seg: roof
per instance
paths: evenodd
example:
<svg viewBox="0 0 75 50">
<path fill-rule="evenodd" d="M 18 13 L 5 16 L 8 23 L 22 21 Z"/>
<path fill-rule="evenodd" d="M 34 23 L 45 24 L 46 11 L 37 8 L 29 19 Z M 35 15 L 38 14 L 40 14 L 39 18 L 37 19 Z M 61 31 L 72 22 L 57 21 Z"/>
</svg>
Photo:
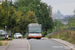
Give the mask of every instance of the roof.
<svg viewBox="0 0 75 50">
<path fill-rule="evenodd" d="M 41 26 L 41 24 L 35 23 L 31 23 L 27 26 L 37 25 Z"/>
</svg>

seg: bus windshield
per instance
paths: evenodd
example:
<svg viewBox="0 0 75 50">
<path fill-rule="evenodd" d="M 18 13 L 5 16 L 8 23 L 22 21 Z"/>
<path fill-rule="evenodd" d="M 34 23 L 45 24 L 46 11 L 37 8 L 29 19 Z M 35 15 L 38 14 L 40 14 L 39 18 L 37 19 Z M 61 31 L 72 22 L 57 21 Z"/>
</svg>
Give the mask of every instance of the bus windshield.
<svg viewBox="0 0 75 50">
<path fill-rule="evenodd" d="M 38 32 L 36 33 L 41 33 L 41 27 L 29 27 L 29 32 L 32 33 L 32 32 L 34 33 Z"/>
</svg>

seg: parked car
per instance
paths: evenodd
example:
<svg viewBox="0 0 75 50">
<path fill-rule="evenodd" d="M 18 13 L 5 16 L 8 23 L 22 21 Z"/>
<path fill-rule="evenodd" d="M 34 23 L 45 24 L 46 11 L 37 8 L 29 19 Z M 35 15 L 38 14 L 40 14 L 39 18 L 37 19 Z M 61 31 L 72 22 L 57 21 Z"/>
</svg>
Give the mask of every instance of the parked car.
<svg viewBox="0 0 75 50">
<path fill-rule="evenodd" d="M 7 33 L 3 30 L 0 30 L 0 33 L 1 39 L 11 39 L 11 35 Z"/>
<path fill-rule="evenodd" d="M 14 38 L 22 38 L 22 34 L 20 33 L 15 33 L 14 36 Z"/>
<path fill-rule="evenodd" d="M 0 36 L 2 39 L 6 39 L 7 35 L 6 37 L 6 32 L 4 30 L 0 30 Z"/>
</svg>

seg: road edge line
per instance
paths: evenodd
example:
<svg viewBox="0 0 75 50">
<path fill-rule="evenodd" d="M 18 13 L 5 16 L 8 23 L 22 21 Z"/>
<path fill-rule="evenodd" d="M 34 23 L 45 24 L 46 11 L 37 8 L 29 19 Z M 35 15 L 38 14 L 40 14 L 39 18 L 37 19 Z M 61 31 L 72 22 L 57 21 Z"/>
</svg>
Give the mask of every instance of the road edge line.
<svg viewBox="0 0 75 50">
<path fill-rule="evenodd" d="M 30 50 L 30 45 L 27 39 L 26 39 L 28 46 L 28 50 Z"/>
<path fill-rule="evenodd" d="M 67 46 L 67 45 L 55 40 L 51 39 L 49 39 L 55 41 L 59 43 L 68 49 L 73 50 L 73 49 Z"/>
</svg>

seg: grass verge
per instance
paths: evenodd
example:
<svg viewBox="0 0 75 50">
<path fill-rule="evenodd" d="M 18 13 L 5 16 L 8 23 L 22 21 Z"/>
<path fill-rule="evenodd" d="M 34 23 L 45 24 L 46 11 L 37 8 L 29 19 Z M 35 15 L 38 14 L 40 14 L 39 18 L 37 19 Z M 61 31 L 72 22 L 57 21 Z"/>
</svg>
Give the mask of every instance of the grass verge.
<svg viewBox="0 0 75 50">
<path fill-rule="evenodd" d="M 6 46 L 8 44 L 8 40 L 4 40 L 0 41 L 0 46 Z"/>
<path fill-rule="evenodd" d="M 75 32 L 70 30 L 63 30 L 55 32 L 48 36 L 48 37 L 52 38 L 56 38 L 64 40 L 69 42 L 73 44 L 75 44 Z"/>
</svg>

